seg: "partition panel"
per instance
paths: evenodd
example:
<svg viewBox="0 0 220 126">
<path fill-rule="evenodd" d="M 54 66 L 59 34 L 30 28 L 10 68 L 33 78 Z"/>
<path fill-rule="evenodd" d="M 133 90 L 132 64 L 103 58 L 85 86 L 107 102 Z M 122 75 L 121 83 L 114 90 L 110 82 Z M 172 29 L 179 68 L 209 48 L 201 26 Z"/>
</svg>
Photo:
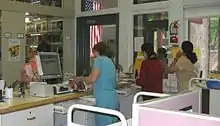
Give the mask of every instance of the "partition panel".
<svg viewBox="0 0 220 126">
<path fill-rule="evenodd" d="M 147 126 L 145 125 L 154 126 L 219 126 L 220 124 L 220 118 L 211 117 L 202 115 L 197 115 L 195 114 L 193 115 L 189 113 L 185 113 L 175 112 L 164 110 L 155 109 L 151 108 L 140 108 L 139 111 L 139 123 L 136 125 L 139 126 Z M 159 118 L 159 122 L 158 120 Z"/>
<path fill-rule="evenodd" d="M 199 91 L 193 91 L 195 92 L 190 92 L 185 94 L 169 97 L 171 98 L 164 98 L 160 100 L 155 101 L 147 103 L 144 105 L 142 106 L 146 107 L 150 107 L 163 109 L 170 110 L 185 110 L 183 109 L 191 107 L 193 110 L 193 112 L 199 112 L 200 110 L 200 95 Z"/>
</svg>

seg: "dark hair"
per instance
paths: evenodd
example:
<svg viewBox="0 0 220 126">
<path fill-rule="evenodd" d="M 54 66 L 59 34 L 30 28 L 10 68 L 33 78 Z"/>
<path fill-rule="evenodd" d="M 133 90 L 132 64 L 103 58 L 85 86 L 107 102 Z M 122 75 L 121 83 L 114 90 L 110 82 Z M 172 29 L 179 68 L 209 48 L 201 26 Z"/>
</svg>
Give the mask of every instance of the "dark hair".
<svg viewBox="0 0 220 126">
<path fill-rule="evenodd" d="M 164 55 L 165 59 L 167 56 L 167 50 L 164 48 L 162 47 L 157 50 L 158 55 L 162 55 L 160 54 Z"/>
<path fill-rule="evenodd" d="M 195 64 L 198 60 L 196 55 L 193 51 L 193 46 L 192 42 L 188 41 L 184 41 L 182 44 L 182 49 L 185 55 L 191 62 L 191 63 Z"/>
<path fill-rule="evenodd" d="M 100 42 L 96 44 L 93 48 L 93 50 L 97 51 L 97 53 L 98 51 L 101 56 L 106 56 L 112 59 L 114 57 L 114 53 L 112 49 L 110 47 L 106 42 Z"/>
<path fill-rule="evenodd" d="M 37 51 L 40 52 L 51 52 L 51 48 L 50 44 L 46 43 L 48 42 L 42 41 L 43 42 L 39 44 L 37 48 Z"/>
<path fill-rule="evenodd" d="M 149 43 L 145 43 L 143 44 L 142 44 L 141 48 L 142 52 L 146 52 L 148 57 L 149 58 L 150 58 L 155 55 L 156 57 L 156 52 L 155 54 L 153 44 Z M 155 57 L 154 56 L 154 58 L 155 58 Z"/>
</svg>

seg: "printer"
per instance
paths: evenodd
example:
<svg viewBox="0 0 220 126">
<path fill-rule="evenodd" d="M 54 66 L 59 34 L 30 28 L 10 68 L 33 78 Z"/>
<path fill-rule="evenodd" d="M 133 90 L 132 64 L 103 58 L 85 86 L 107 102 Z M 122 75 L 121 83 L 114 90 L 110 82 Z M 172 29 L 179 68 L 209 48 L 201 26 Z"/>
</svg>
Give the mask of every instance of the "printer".
<svg viewBox="0 0 220 126">
<path fill-rule="evenodd" d="M 72 90 L 68 85 L 64 84 L 47 84 L 47 82 L 30 82 L 30 94 L 31 96 L 42 97 L 49 97 L 55 95 L 67 93 L 71 92 Z"/>
<path fill-rule="evenodd" d="M 42 97 L 49 97 L 54 95 L 53 87 L 50 85 L 49 85 L 45 82 L 30 82 L 30 94 L 31 96 Z"/>
</svg>

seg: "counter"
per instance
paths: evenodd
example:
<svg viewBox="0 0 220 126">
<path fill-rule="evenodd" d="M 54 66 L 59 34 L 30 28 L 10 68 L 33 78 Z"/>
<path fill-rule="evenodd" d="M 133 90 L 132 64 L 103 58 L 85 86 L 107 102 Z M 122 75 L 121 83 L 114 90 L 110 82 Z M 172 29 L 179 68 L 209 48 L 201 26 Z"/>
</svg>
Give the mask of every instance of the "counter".
<svg viewBox="0 0 220 126">
<path fill-rule="evenodd" d="M 90 105 L 91 104 L 96 104 L 92 101 L 88 101 L 89 98 L 85 97 L 91 94 L 91 92 L 83 92 L 81 93 L 69 93 L 60 95 L 56 95 L 49 97 L 42 98 L 40 97 L 35 97 L 28 95 L 27 95 L 23 98 L 15 97 L 12 99 L 5 99 L 3 103 L 2 101 L 0 104 L 0 126 L 14 126 L 16 123 L 16 126 L 59 126 L 64 124 L 65 126 L 66 122 L 66 112 L 55 111 L 56 109 L 59 110 L 59 108 L 65 108 L 61 110 L 67 110 L 69 106 L 69 105 L 76 104 L 86 104 Z M 135 91 L 136 87 L 130 82 L 122 81 L 124 82 L 118 82 L 117 86 L 120 102 L 124 109 L 119 110 L 121 111 L 121 112 L 129 117 L 131 116 L 131 111 L 127 110 L 131 110 L 131 106 L 134 93 L 133 91 L 137 92 Z M 87 114 L 80 112 L 76 112 L 74 118 L 75 119 L 77 123 L 82 124 L 86 124 L 85 125 L 94 123 L 94 115 L 87 112 Z M 84 97 L 85 99 L 83 99 L 83 95 Z"/>
<path fill-rule="evenodd" d="M 40 97 L 26 96 L 23 98 L 15 97 L 12 99 L 6 99 L 5 102 L 1 102 L 0 105 L 0 115 L 6 114 L 9 113 L 26 109 L 33 108 L 49 104 L 51 104 L 55 103 L 69 100 L 84 96 L 90 94 L 88 93 L 67 93 L 69 94 L 55 95 L 51 97 L 41 98 Z"/>
<path fill-rule="evenodd" d="M 66 101 L 74 99 L 91 94 L 91 92 L 83 92 L 81 93 L 70 93 L 58 95 L 56 95 L 49 97 L 45 97 L 45 98 L 29 96 L 28 95 L 23 98 L 15 97 L 12 99 L 5 99 L 4 102 L 0 102 L 0 115 L 1 115 L 9 113 L 26 109 L 37 107 L 49 104 L 53 104 L 54 103 Z M 123 87 L 127 86 L 127 84 L 119 84 L 118 86 L 117 84 L 117 89 L 119 89 Z"/>
</svg>

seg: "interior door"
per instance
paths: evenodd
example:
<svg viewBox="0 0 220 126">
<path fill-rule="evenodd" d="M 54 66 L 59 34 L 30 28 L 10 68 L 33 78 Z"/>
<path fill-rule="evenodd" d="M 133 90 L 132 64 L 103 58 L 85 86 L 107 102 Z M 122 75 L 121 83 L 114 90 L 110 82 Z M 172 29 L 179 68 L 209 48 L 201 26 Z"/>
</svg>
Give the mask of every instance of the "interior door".
<svg viewBox="0 0 220 126">
<path fill-rule="evenodd" d="M 85 17 L 78 17 L 77 20 L 77 28 L 76 55 L 76 72 L 77 76 L 86 75 L 87 75 L 90 73 L 91 57 L 91 39 L 92 33 L 91 35 L 92 30 L 91 27 L 93 26 L 97 26 L 97 25 L 101 26 L 100 38 L 99 41 L 109 42 L 107 43 L 111 45 L 111 46 L 115 52 L 115 62 L 118 63 L 118 48 L 119 28 L 119 14 L 110 14 L 106 15 L 102 15 Z"/>
</svg>

